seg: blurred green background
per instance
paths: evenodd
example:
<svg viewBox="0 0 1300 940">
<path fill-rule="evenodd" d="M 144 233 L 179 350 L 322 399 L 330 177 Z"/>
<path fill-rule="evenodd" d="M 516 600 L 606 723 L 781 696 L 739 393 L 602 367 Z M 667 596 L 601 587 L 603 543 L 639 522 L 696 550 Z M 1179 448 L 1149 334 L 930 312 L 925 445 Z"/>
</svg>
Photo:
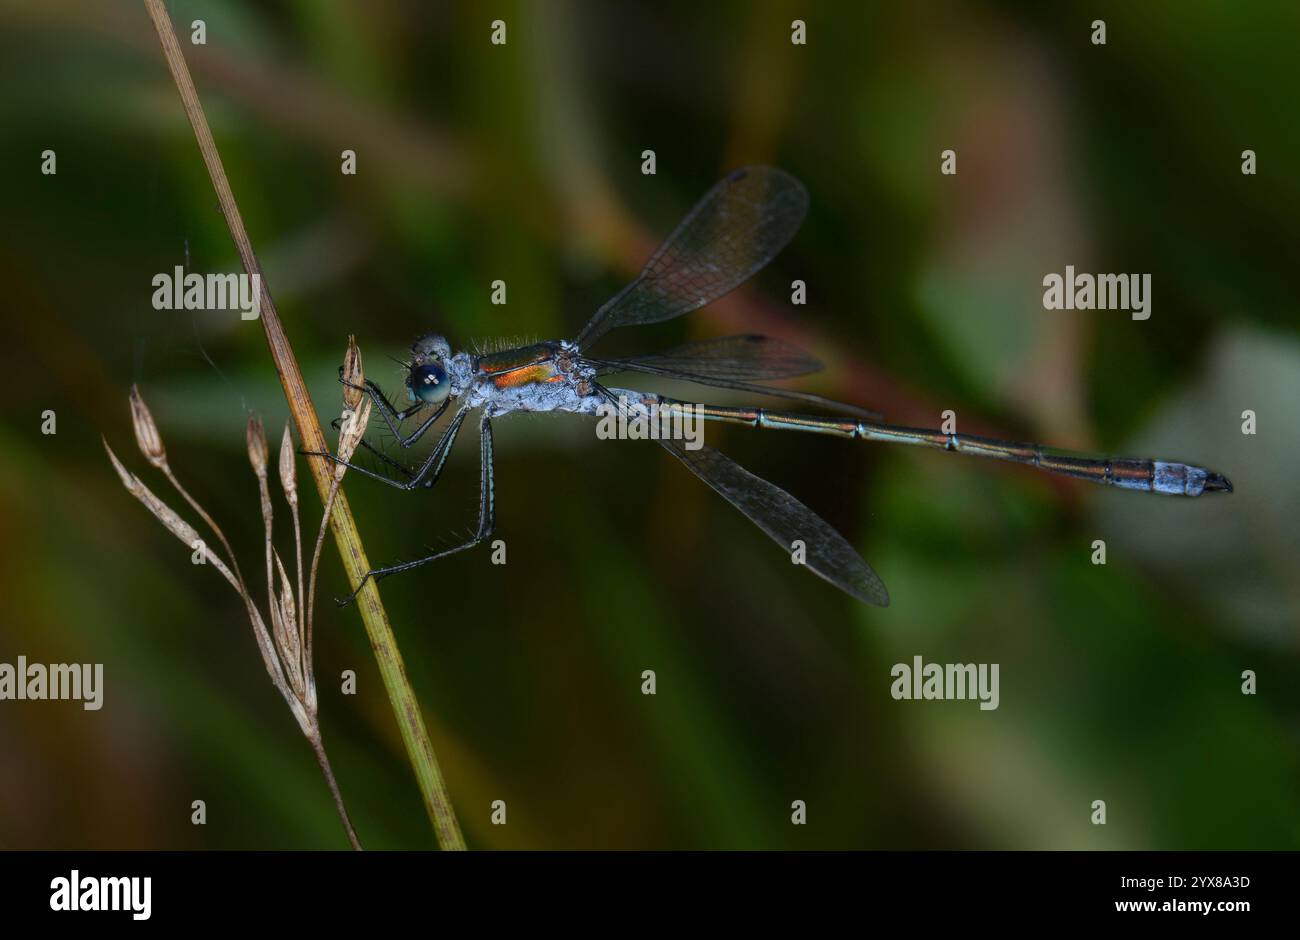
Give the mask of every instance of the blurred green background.
<svg viewBox="0 0 1300 940">
<path fill-rule="evenodd" d="M 1235 495 L 1191 501 L 1142 497 L 935 453 L 723 428 L 709 438 L 750 468 L 799 495 L 851 538 L 891 588 L 891 608 L 865 608 L 810 576 L 651 442 L 598 443 L 588 422 L 569 416 L 518 416 L 497 423 L 497 533 L 509 546 L 505 567 L 480 550 L 384 583 L 383 594 L 470 845 L 479 848 L 1300 848 L 1300 668 L 1299 336 L 1293 288 L 1300 237 L 1300 125 L 1293 118 L 1300 9 L 1293 3 L 657 3 L 173 2 L 169 4 L 246 222 L 324 419 L 338 413 L 335 372 L 349 334 L 357 334 L 371 378 L 400 393 L 399 356 L 419 333 L 437 328 L 459 347 L 494 338 L 571 336 L 713 181 L 737 165 L 772 162 L 804 180 L 813 202 L 803 231 L 751 288 L 682 321 L 611 336 L 608 350 L 649 351 L 689 339 L 757 329 L 806 345 L 829 365 L 802 387 L 872 406 L 898 422 L 934 425 L 952 408 L 962 429 L 1113 453 L 1187 459 L 1229 474 Z M 259 570 L 261 526 L 242 439 L 246 408 L 261 412 L 275 440 L 287 414 L 259 326 L 230 314 L 154 311 L 150 278 L 187 262 L 197 272 L 238 271 L 238 261 L 147 16 L 139 3 L 5 0 L 0 4 L 5 404 L 0 436 L 0 661 L 104 662 L 106 707 L 0 701 L 0 848 L 342 848 L 346 844 L 312 756 L 266 676 L 238 599 L 125 494 L 102 453 L 101 433 L 150 485 L 160 483 L 134 449 L 125 392 L 137 381 L 161 424 L 173 466 L 234 539 L 246 570 Z M 358 615 L 327 602 L 345 586 L 332 545 L 324 556 L 316 665 L 325 738 L 361 839 L 370 848 L 434 845 Z M 473 524 L 477 503 L 477 435 L 468 431 L 436 491 L 410 496 L 353 476 L 347 486 L 372 562 L 406 557 Z M 1070 264 L 1083 271 L 1152 273 L 1153 316 L 1042 310 L 1042 276 Z M 889 668 L 912 659 L 1001 663 L 1001 706 L 891 700 Z M 788 304 L 791 278 L 808 281 L 808 306 Z M 958 175 L 939 175 L 940 151 L 957 150 Z M 488 824 L 494 799 L 508 802 L 508 826 Z M 187 43 L 194 18 L 207 21 L 207 46 Z M 1241 695 L 1241 670 L 1258 672 L 1259 695 Z M 790 45 L 793 18 L 807 20 L 808 45 Z M 657 671 L 658 695 L 640 695 L 641 670 Z M 358 152 L 357 175 L 339 174 L 342 149 Z M 342 670 L 358 672 L 358 695 L 340 695 Z M 1092 800 L 1107 801 L 1108 825 L 1089 824 Z M 42 150 L 57 151 L 57 176 L 39 174 Z M 658 175 L 640 175 L 642 150 L 657 151 Z M 505 47 L 487 41 L 495 18 L 509 24 Z M 207 801 L 207 826 L 189 824 L 193 799 Z M 1259 174 L 1241 175 L 1242 150 L 1257 151 Z M 508 304 L 488 302 L 495 278 L 508 282 Z M 57 411 L 58 435 L 39 433 L 43 410 Z M 807 801 L 808 825 L 790 825 L 794 799 Z M 1108 44 L 1091 44 L 1092 19 L 1106 19 Z M 1093 540 L 1107 541 L 1108 565 L 1091 565 Z M 1241 434 L 1243 410 L 1257 412 L 1258 435 Z"/>
</svg>

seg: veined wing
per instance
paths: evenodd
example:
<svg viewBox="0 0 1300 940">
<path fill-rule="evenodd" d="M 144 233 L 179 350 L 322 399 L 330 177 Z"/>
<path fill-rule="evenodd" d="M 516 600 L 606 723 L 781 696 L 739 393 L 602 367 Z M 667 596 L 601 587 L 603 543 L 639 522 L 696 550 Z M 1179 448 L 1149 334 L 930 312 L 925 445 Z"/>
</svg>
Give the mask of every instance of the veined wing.
<svg viewBox="0 0 1300 940">
<path fill-rule="evenodd" d="M 789 378 L 817 372 L 823 367 L 821 362 L 801 349 L 783 341 L 756 334 L 745 334 L 691 343 L 660 353 L 613 360 L 594 360 L 610 371 L 621 370 L 689 374 L 740 381 Z"/>
<path fill-rule="evenodd" d="M 698 202 L 647 263 L 638 277 L 599 309 L 575 339 L 578 349 L 586 349 L 611 329 L 622 326 L 660 322 L 689 313 L 726 294 L 754 275 L 788 244 L 807 213 L 808 195 L 797 179 L 776 168 L 759 166 L 738 169 L 719 182 Z"/>
<path fill-rule="evenodd" d="M 889 596 L 883 582 L 842 535 L 793 496 L 771 483 L 751 473 L 719 452 L 706 446 L 689 451 L 680 440 L 660 439 L 660 443 L 683 462 L 690 470 L 744 514 L 787 552 L 793 551 L 793 542 L 800 539 L 806 547 L 806 566 L 825 580 L 861 601 L 880 606 L 888 606 Z"/>
<path fill-rule="evenodd" d="M 757 384 L 753 380 L 789 378 L 818 371 L 822 364 L 809 354 L 788 343 L 760 335 L 746 334 L 692 343 L 661 353 L 629 358 L 604 360 L 584 357 L 584 361 L 596 367 L 599 374 L 628 371 L 659 375 L 703 385 L 783 398 L 866 418 L 879 419 L 878 413 L 811 393 Z"/>
</svg>

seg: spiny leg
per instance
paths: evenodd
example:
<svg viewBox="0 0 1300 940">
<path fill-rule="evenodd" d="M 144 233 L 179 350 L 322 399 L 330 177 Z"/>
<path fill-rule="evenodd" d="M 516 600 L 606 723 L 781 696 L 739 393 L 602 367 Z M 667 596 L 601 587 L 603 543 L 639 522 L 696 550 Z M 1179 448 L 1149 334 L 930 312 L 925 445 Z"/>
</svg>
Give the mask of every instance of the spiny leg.
<svg viewBox="0 0 1300 940">
<path fill-rule="evenodd" d="M 441 474 L 452 446 L 468 412 L 468 407 L 463 407 L 454 417 L 420 467 L 413 472 L 384 455 L 383 459 L 411 477 L 407 482 L 392 479 L 381 474 L 339 458 L 334 454 L 318 452 L 303 452 L 310 456 L 321 456 L 348 469 L 406 491 L 422 488 L 432 488 Z M 372 454 L 377 452 L 371 447 Z"/>
<path fill-rule="evenodd" d="M 367 580 L 379 581 L 391 575 L 418 567 L 474 547 L 489 538 L 493 534 L 495 521 L 494 508 L 493 442 L 490 419 L 485 413 L 480 420 L 481 452 L 480 500 L 478 527 L 474 536 L 467 542 L 420 559 L 371 570 L 366 574 L 353 592 L 348 597 L 337 600 L 341 607 L 353 602 Z M 456 417 L 463 418 L 463 411 Z"/>
<path fill-rule="evenodd" d="M 363 438 L 357 443 L 381 461 L 399 472 L 409 479 L 415 474 L 416 469 L 406 466 Z M 342 418 L 335 418 L 331 423 L 332 430 L 339 431 L 342 424 Z M 301 452 L 305 455 L 309 452 Z"/>
<path fill-rule="evenodd" d="M 363 386 L 345 380 L 343 366 L 339 370 L 339 382 L 345 386 L 368 395 L 392 432 L 401 447 L 409 447 L 421 438 L 447 407 L 450 401 L 444 401 L 430 418 L 425 421 L 410 435 L 403 435 L 399 427 L 401 423 L 427 406 L 425 401 L 418 401 L 407 409 L 398 411 L 388 400 L 378 385 L 371 380 L 366 380 Z"/>
<path fill-rule="evenodd" d="M 420 438 L 435 421 L 444 413 L 450 402 L 447 401 L 437 408 L 431 416 L 423 422 L 413 435 L 404 440 L 390 420 L 389 425 L 401 446 L 407 446 Z M 400 472 L 409 479 L 415 476 L 417 470 L 406 466 L 383 452 L 364 439 L 357 443 L 384 463 Z M 345 464 L 350 468 L 362 473 L 389 482 L 393 482 L 387 478 L 351 464 Z M 322 456 L 337 463 L 341 462 L 330 453 L 301 451 L 304 456 Z M 331 423 L 331 427 L 336 431 L 341 428 L 342 418 L 336 418 Z M 418 410 L 418 405 L 401 414 L 408 416 Z M 351 383 L 343 382 L 347 386 L 354 388 L 362 388 Z"/>
</svg>

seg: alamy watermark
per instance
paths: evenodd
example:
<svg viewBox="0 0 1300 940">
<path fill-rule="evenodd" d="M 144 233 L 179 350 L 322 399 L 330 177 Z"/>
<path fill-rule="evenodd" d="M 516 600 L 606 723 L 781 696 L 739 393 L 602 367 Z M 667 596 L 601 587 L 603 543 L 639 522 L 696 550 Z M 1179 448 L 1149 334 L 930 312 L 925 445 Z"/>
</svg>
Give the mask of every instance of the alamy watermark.
<svg viewBox="0 0 1300 940">
<path fill-rule="evenodd" d="M 698 404 L 674 402 L 661 403 L 652 399 L 644 401 L 631 401 L 624 395 L 620 395 L 617 404 L 611 402 L 600 405 L 596 411 L 598 418 L 596 432 L 599 439 L 660 440 L 682 440 L 686 450 L 699 450 L 703 445 L 704 407 Z"/>
<path fill-rule="evenodd" d="M 82 700 L 84 710 L 99 710 L 103 703 L 103 664 L 56 664 L 28 663 L 26 657 L 19 655 L 16 664 L 0 663 L 0 700 Z"/>
<path fill-rule="evenodd" d="M 1132 320 L 1147 320 L 1151 314 L 1151 274 L 1104 274 L 1076 273 L 1073 265 L 1066 265 L 1064 276 L 1054 272 L 1046 275 L 1042 282 L 1044 288 L 1043 307 L 1049 310 L 1130 310 Z"/>
<path fill-rule="evenodd" d="M 152 306 L 158 310 L 239 310 L 242 320 L 256 320 L 260 314 L 261 279 L 260 274 L 185 274 L 184 267 L 177 265 L 172 273 L 159 273 L 153 277 L 151 284 L 155 289 L 152 299 Z"/>
<path fill-rule="evenodd" d="M 924 663 L 921 656 L 916 655 L 911 664 L 897 663 L 890 669 L 895 681 L 891 685 L 891 696 L 897 700 L 978 700 L 980 710 L 996 710 L 999 704 L 999 664 Z"/>
<path fill-rule="evenodd" d="M 82 877 L 78 869 L 73 869 L 68 877 L 57 877 L 51 880 L 50 908 L 54 911 L 130 911 L 133 919 L 139 921 L 148 920 L 151 915 L 151 877 Z"/>
</svg>

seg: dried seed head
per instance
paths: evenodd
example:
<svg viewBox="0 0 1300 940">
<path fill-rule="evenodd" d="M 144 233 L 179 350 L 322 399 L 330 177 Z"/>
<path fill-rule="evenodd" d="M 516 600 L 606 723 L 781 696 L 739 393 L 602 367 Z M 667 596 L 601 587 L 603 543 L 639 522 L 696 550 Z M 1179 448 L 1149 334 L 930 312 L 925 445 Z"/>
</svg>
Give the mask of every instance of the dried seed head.
<svg viewBox="0 0 1300 940">
<path fill-rule="evenodd" d="M 283 667 L 291 688 L 300 701 L 305 700 L 306 686 L 303 670 L 303 658 L 302 637 L 297 619 L 298 615 L 292 585 L 280 557 L 276 552 L 275 561 L 280 578 L 281 589 L 278 598 L 272 590 L 271 602 L 274 628 L 274 639 Z"/>
<path fill-rule="evenodd" d="M 279 454 L 279 474 L 281 483 L 287 499 L 290 504 L 296 506 L 297 502 L 295 453 L 293 447 L 293 442 L 288 422 L 286 421 Z"/>
<path fill-rule="evenodd" d="M 167 530 L 192 549 L 201 541 L 199 533 L 147 487 L 142 481 L 123 466 L 104 439 L 104 447 L 115 470 L 128 492 L 144 505 Z M 217 555 L 208 551 L 205 558 L 237 591 L 241 588 L 236 578 Z"/>
<path fill-rule="evenodd" d="M 159 431 L 150 411 L 139 392 L 138 387 L 132 384 L 129 397 L 134 431 L 140 451 L 152 465 L 160 469 L 166 466 L 166 455 Z"/>
<path fill-rule="evenodd" d="M 347 468 L 345 464 L 350 460 L 365 433 L 372 407 L 369 397 L 363 397 L 357 410 L 344 410 L 340 432 L 337 456 L 340 462 L 336 464 L 335 471 L 337 477 L 341 479 Z"/>
<path fill-rule="evenodd" d="M 250 413 L 247 428 L 246 436 L 249 459 L 255 473 L 260 479 L 265 477 L 268 459 L 268 446 L 262 421 L 258 415 Z"/>
<path fill-rule="evenodd" d="M 350 335 L 343 365 L 343 399 L 347 408 L 355 411 L 364 395 L 360 389 L 352 386 L 362 386 L 364 382 L 364 373 L 361 355 L 354 336 Z"/>
</svg>

